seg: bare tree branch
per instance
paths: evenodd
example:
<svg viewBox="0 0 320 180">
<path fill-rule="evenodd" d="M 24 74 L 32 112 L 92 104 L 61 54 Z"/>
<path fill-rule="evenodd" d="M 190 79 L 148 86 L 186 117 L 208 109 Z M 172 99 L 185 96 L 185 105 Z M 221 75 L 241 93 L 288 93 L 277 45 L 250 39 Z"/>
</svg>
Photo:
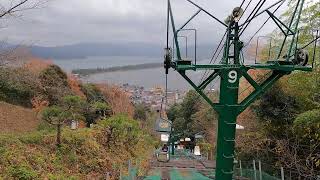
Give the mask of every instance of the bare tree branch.
<svg viewBox="0 0 320 180">
<path fill-rule="evenodd" d="M 6 10 L 0 14 L 0 18 L 4 17 L 5 16 L 14 12 L 15 12 L 16 9 L 24 4 L 30 0 L 24 0 L 19 3 Z"/>
<path fill-rule="evenodd" d="M 5 17 L 6 16 L 13 16 L 14 14 L 15 13 L 32 9 L 35 9 L 40 7 L 47 2 L 49 1 L 47 0 L 36 0 L 35 2 L 31 2 L 35 0 L 20 0 L 22 1 L 18 2 L 12 4 L 11 3 L 9 7 L 5 7 L 5 5 L 1 4 L 0 5 L 2 10 L 0 10 L 0 19 Z"/>
</svg>

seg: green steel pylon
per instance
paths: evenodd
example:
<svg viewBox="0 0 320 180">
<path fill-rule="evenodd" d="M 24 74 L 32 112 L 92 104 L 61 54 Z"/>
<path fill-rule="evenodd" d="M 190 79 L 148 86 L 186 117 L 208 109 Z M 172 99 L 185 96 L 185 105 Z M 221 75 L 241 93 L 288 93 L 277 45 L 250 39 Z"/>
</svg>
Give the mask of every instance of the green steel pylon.
<svg viewBox="0 0 320 180">
<path fill-rule="evenodd" d="M 285 75 L 287 75 L 296 70 L 305 71 L 312 71 L 312 67 L 298 64 L 289 59 L 298 50 L 293 48 L 296 37 L 298 25 L 304 2 L 304 0 L 298 0 L 296 7 L 288 27 L 276 17 L 268 10 L 276 5 L 284 2 L 281 0 L 258 13 L 259 8 L 253 16 L 240 25 L 238 21 L 242 15 L 241 8 L 235 8 L 228 22 L 224 23 L 195 3 L 190 0 L 185 0 L 199 9 L 181 28 L 177 29 L 175 25 L 170 0 L 168 0 L 167 19 L 167 43 L 164 66 L 167 74 L 169 68 L 173 68 L 202 96 L 219 115 L 218 124 L 216 172 L 216 180 L 231 180 L 233 176 L 236 124 L 237 116 L 241 113 L 275 83 L 279 79 Z M 178 38 L 178 34 L 183 30 L 188 30 L 197 31 L 194 29 L 184 29 L 185 26 L 196 16 L 201 12 L 203 12 L 211 17 L 227 28 L 227 36 L 224 48 L 224 53 L 223 58 L 220 64 L 198 64 L 189 60 L 183 60 L 180 53 Z M 282 46 L 286 45 L 287 37 L 292 36 L 292 40 L 289 43 L 288 55 L 285 61 L 280 61 L 279 58 L 284 47 L 281 48 L 278 58 L 265 64 L 257 64 L 247 65 L 240 63 L 240 55 L 244 44 L 240 40 L 241 33 L 240 30 L 244 31 L 246 25 L 250 23 L 252 19 L 265 12 L 269 14 L 271 18 L 281 29 L 285 36 Z M 220 77 L 220 92 L 219 103 L 214 103 L 204 92 L 205 89 L 216 77 Z M 211 71 L 211 74 L 198 86 L 187 76 L 186 71 L 200 71 L 202 70 Z M 246 79 L 255 90 L 241 102 L 239 99 L 239 84 L 241 78 Z M 261 83 L 256 82 L 247 72 L 252 69 L 262 69 L 272 71 L 271 75 Z M 173 32 L 175 51 L 177 59 L 173 60 L 168 40 L 170 20 Z"/>
</svg>

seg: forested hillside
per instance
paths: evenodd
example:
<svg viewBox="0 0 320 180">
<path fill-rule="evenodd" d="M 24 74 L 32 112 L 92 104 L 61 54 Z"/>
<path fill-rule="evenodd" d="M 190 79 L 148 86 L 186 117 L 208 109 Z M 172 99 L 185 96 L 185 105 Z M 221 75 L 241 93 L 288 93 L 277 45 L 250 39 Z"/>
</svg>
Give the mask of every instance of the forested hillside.
<svg viewBox="0 0 320 180">
<path fill-rule="evenodd" d="M 64 72 L 57 66 L 48 61 L 32 58 L 18 63 L 14 61 L 0 67 L 0 97 L 1 123 L 4 124 L 0 137 L 0 177 L 7 179 L 68 179 L 104 178 L 107 172 L 112 178 L 117 179 L 121 173 L 126 172 L 128 160 L 136 162 L 141 174 L 145 173 L 148 163 L 148 159 L 153 152 L 156 142 L 152 135 L 147 121 L 154 121 L 150 118 L 138 119 L 133 119 L 135 109 L 126 93 L 122 92 L 119 88 L 102 84 L 83 84 L 75 77 Z M 70 130 L 71 121 L 76 121 L 79 125 L 77 130 Z M 142 110 L 139 114 L 148 112 Z"/>
</svg>

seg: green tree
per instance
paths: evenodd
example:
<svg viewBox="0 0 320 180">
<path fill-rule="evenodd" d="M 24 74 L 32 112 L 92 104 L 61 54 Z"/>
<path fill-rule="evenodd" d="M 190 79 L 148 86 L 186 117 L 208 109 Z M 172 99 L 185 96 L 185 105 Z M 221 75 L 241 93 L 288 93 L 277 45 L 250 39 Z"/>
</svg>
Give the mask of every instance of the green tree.
<svg viewBox="0 0 320 180">
<path fill-rule="evenodd" d="M 294 122 L 294 127 L 293 125 L 294 131 L 294 132 L 302 138 L 305 143 L 311 143 L 311 145 L 316 145 L 313 143 L 318 143 L 319 146 L 320 144 L 320 109 L 316 109 L 308 111 L 307 111 L 298 115 Z M 320 154 L 320 148 L 318 151 L 319 151 Z"/>
<path fill-rule="evenodd" d="M 105 118 L 110 116 L 111 114 L 111 109 L 109 105 L 104 102 L 101 102 L 97 101 L 99 102 L 95 102 L 87 103 L 87 104 L 86 108 L 83 113 L 84 116 L 86 121 L 87 127 L 90 127 L 90 125 L 96 123 L 97 120 Z"/>
<path fill-rule="evenodd" d="M 180 113 L 181 105 L 179 104 L 175 104 L 173 105 L 169 108 L 167 112 L 167 116 L 170 121 L 174 121 L 176 119 L 181 116 L 181 111 Z"/>
<path fill-rule="evenodd" d="M 71 114 L 65 111 L 60 107 L 56 106 L 50 106 L 52 107 L 45 108 L 42 112 L 42 119 L 48 122 L 49 124 L 57 126 L 56 144 L 59 147 L 61 144 L 61 130 L 62 126 L 70 115 Z"/>
<path fill-rule="evenodd" d="M 98 124 L 103 127 L 107 127 L 108 130 L 103 135 L 106 142 L 105 143 L 109 148 L 113 147 L 115 149 L 120 146 L 122 147 L 125 146 L 127 150 L 128 150 L 134 154 L 134 149 L 131 147 L 135 147 L 144 137 L 143 131 L 140 129 L 138 121 L 135 120 L 125 115 L 119 115 L 100 121 Z"/>
<path fill-rule="evenodd" d="M 91 108 L 97 115 L 97 113 L 101 115 L 103 119 L 104 118 L 105 118 L 111 110 L 110 106 L 107 104 L 103 102 L 95 102 L 91 104 Z"/>
<path fill-rule="evenodd" d="M 89 84 L 82 84 L 81 87 L 82 92 L 84 93 L 87 98 L 87 100 L 89 103 L 98 102 L 105 102 L 105 98 L 102 93 L 99 89 L 95 84 L 87 83 Z"/>
<path fill-rule="evenodd" d="M 45 69 L 40 73 L 39 77 L 41 84 L 43 88 L 43 93 L 49 101 L 51 105 L 59 105 L 61 102 L 63 97 L 70 95 L 72 95 L 72 92 L 69 86 L 67 76 L 66 74 L 59 66 L 55 65 L 51 65 Z"/>
<path fill-rule="evenodd" d="M 176 104 L 171 107 L 168 111 L 168 117 L 173 123 L 173 127 L 176 133 L 181 134 L 185 136 L 193 136 L 198 131 L 194 128 L 193 123 L 194 125 L 194 120 L 193 116 L 199 111 L 199 108 L 202 102 L 200 99 L 199 95 L 194 90 L 190 90 L 186 95 L 181 104 Z"/>
<path fill-rule="evenodd" d="M 141 120 L 139 121 L 145 122 L 147 120 L 147 116 L 150 111 L 150 110 L 146 105 L 142 104 L 137 104 L 136 106 L 135 104 L 134 115 L 134 119 Z"/>
<path fill-rule="evenodd" d="M 61 145 L 61 133 L 62 127 L 68 119 L 69 120 L 75 120 L 84 119 L 83 115 L 82 115 L 85 104 L 85 102 L 81 97 L 77 96 L 67 96 L 63 98 L 63 102 L 61 106 L 53 106 L 45 108 L 42 112 L 42 119 L 48 122 L 49 124 L 57 126 L 57 136 L 56 143 L 58 147 Z"/>
</svg>

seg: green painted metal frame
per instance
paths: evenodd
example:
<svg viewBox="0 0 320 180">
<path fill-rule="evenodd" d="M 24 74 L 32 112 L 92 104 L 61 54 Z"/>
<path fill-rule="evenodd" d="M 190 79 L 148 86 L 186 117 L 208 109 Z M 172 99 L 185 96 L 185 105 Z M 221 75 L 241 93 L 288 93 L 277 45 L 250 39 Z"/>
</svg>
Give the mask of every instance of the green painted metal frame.
<svg viewBox="0 0 320 180">
<path fill-rule="evenodd" d="M 174 42 L 177 50 L 177 60 L 170 63 L 170 67 L 176 70 L 219 115 L 218 124 L 217 153 L 216 180 L 231 180 L 233 175 L 234 152 L 235 142 L 236 122 L 237 116 L 247 108 L 257 99 L 267 91 L 278 80 L 282 77 L 296 70 L 305 71 L 312 71 L 312 66 L 301 66 L 295 65 L 290 61 L 278 61 L 287 39 L 289 35 L 293 36 L 289 50 L 290 55 L 294 42 L 298 24 L 304 1 L 305 0 L 298 0 L 295 10 L 288 27 L 267 10 L 284 0 L 281 0 L 259 13 L 257 11 L 251 19 L 239 26 L 238 22 L 234 21 L 227 25 L 205 10 L 201 7 L 190 0 L 186 0 L 199 9 L 178 31 L 175 28 L 170 0 L 168 0 L 168 5 L 174 38 Z M 178 38 L 178 32 L 188 24 L 193 18 L 197 16 L 200 12 L 204 12 L 219 22 L 227 28 L 227 37 L 224 49 L 222 64 L 193 64 L 182 60 L 180 54 Z M 285 38 L 277 59 L 273 61 L 269 61 L 265 64 L 259 64 L 245 65 L 240 63 L 240 56 L 242 49 L 242 42 L 238 39 L 245 28 L 241 31 L 240 27 L 243 27 L 253 19 L 264 12 L 267 12 L 280 28 L 280 24 L 286 27 L 287 31 L 285 34 Z M 208 85 L 220 76 L 220 95 L 218 103 L 214 103 L 206 94 L 204 90 Z M 198 86 L 187 76 L 186 71 L 198 71 L 200 70 L 208 70 L 214 71 Z M 252 93 L 239 103 L 239 87 L 241 78 L 245 78 L 251 85 L 255 89 Z M 250 69 L 257 69 L 272 70 L 271 75 L 261 83 L 255 81 L 248 72 Z M 294 18 L 298 14 L 296 21 L 295 27 L 291 30 Z M 231 44 L 233 44 L 233 50 L 234 54 L 230 56 Z M 233 58 L 233 64 L 230 62 Z"/>
<path fill-rule="evenodd" d="M 270 59 L 271 55 L 272 41 L 272 37 L 266 36 L 258 36 L 257 38 L 256 45 L 257 43 L 256 47 L 255 62 L 256 65 L 257 61 L 258 52 L 259 44 L 259 39 L 262 38 L 266 38 L 270 39 L 269 46 L 268 55 L 268 59 Z"/>
<path fill-rule="evenodd" d="M 289 27 L 284 24 L 286 23 L 284 23 L 272 13 L 268 10 L 266 11 L 271 18 L 276 24 L 283 33 L 284 35 L 289 36 L 287 35 L 293 35 L 294 33 Z M 285 30 L 281 27 L 284 26 L 286 28 L 287 32 L 285 32 Z M 290 34 L 289 33 L 290 31 Z"/>
</svg>

